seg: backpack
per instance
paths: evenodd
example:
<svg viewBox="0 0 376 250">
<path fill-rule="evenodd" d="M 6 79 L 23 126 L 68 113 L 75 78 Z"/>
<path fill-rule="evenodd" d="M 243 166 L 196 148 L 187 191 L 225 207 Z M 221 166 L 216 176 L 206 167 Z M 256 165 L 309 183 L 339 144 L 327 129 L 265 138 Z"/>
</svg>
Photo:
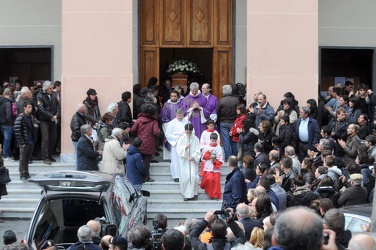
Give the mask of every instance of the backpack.
<svg viewBox="0 0 376 250">
<path fill-rule="evenodd" d="M 207 250 L 214 250 L 213 245 L 212 247 L 212 243 L 205 243 Z M 224 248 L 224 250 L 230 250 L 231 248 L 231 243 L 227 242 Z"/>
</svg>

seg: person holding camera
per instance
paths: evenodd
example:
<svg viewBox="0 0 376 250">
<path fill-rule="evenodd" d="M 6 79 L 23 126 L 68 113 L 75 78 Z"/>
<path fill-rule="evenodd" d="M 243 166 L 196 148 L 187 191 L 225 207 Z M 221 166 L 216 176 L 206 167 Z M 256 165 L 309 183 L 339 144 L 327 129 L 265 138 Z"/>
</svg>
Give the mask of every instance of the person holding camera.
<svg viewBox="0 0 376 250">
<path fill-rule="evenodd" d="M 196 250 L 217 249 L 229 249 L 233 246 L 239 244 L 245 244 L 246 240 L 244 233 L 242 230 L 234 220 L 234 217 L 229 208 L 228 210 L 212 211 L 206 212 L 205 219 L 198 223 L 189 235 L 192 243 L 192 248 Z M 202 232 L 210 223 L 212 237 L 211 238 L 211 243 L 202 243 L 199 238 L 199 237 Z M 236 237 L 235 241 L 231 242 L 232 243 L 227 242 L 226 233 L 227 235 L 227 225 L 228 225 Z M 227 222 L 218 218 L 215 214 L 221 213 L 226 218 Z M 207 246 L 210 244 L 212 246 Z"/>
</svg>

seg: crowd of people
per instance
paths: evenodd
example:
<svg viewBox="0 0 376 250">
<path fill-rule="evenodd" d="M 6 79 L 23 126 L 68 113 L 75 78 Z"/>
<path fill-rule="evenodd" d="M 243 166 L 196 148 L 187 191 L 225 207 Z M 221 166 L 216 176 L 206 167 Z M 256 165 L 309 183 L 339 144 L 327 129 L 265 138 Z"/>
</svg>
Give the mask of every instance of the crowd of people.
<svg viewBox="0 0 376 250">
<path fill-rule="evenodd" d="M 171 79 L 167 79 L 160 85 L 156 85 L 157 79 L 149 80 L 148 86 L 143 88 L 138 84 L 134 85 L 133 95 L 127 91 L 121 94 L 121 101 L 110 104 L 102 117 L 96 90 L 91 88 L 87 92 L 87 98 L 77 106 L 76 111 L 71 120 L 72 140 L 75 152 L 75 169 L 80 170 L 99 170 L 113 174 L 125 174 L 139 191 L 143 183 L 155 181 L 150 174 L 150 167 L 156 156 L 163 152 L 163 158 L 170 160 L 171 179 L 179 183 L 184 202 L 198 200 L 198 188 L 204 189 L 210 199 L 222 199 L 222 211 L 232 211 L 234 215 L 225 216 L 236 239 L 234 242 L 243 244 L 251 239 L 254 227 L 256 237 L 250 244 L 265 245 L 267 236 L 273 235 L 271 245 L 278 245 L 284 249 L 309 249 L 305 248 L 289 248 L 288 236 L 281 233 L 284 229 L 298 230 L 302 225 L 298 222 L 287 225 L 283 224 L 293 213 L 299 211 L 314 223 L 321 216 L 325 221 L 329 211 L 334 211 L 338 228 L 331 228 L 328 221 L 329 242 L 332 238 L 339 249 L 347 248 L 352 235 L 344 230 L 344 217 L 337 208 L 372 202 L 375 183 L 375 172 L 373 165 L 376 156 L 375 115 L 376 96 L 366 85 L 360 84 L 355 92 L 351 82 L 329 87 L 327 98 L 310 99 L 300 105 L 291 92 L 287 92 L 276 109 L 270 104 L 262 91 L 256 91 L 253 96 L 254 102 L 248 105 L 237 94 L 235 86 L 227 85 L 222 86 L 223 97 L 219 99 L 210 93 L 210 85 L 193 82 L 189 86 L 189 91 L 184 95 L 182 88 L 172 88 Z M 42 157 L 45 164 L 51 164 L 53 152 L 56 148 L 56 134 L 60 113 L 60 96 L 53 89 L 54 84 L 48 81 L 42 84 L 42 89 L 36 94 L 36 102 L 32 102 L 31 91 L 23 87 L 19 94 L 24 107 L 15 120 L 13 110 L 11 119 L 5 119 L 11 110 L 14 93 L 10 88 L 5 88 L 0 99 L 0 121 L 14 121 L 14 130 L 20 150 L 20 179 L 30 178 L 28 167 L 32 154 L 38 125 L 41 133 Z M 190 236 L 191 240 L 199 236 L 204 229 L 215 222 L 221 224 L 210 211 Z M 1 124 L 4 141 L 4 159 L 9 158 L 9 124 Z M 242 221 L 246 217 L 254 226 L 245 226 L 245 238 L 231 221 Z M 222 167 L 226 163 L 229 170 L 222 194 L 220 182 Z M 207 249 L 197 238 L 191 246 L 195 249 Z M 271 225 L 275 226 L 274 234 L 266 229 Z M 370 226 L 365 224 L 364 230 L 369 230 Z M 133 99 L 133 110 L 129 107 Z"/>
</svg>

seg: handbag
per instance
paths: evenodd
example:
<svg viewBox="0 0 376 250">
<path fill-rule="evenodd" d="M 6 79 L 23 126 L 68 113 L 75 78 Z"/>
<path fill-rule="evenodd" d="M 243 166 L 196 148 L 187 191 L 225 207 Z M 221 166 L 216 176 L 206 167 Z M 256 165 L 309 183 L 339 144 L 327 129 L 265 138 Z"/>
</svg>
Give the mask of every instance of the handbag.
<svg viewBox="0 0 376 250">
<path fill-rule="evenodd" d="M 10 182 L 11 182 L 10 176 L 9 175 L 9 171 L 8 169 L 4 167 L 4 170 L 0 171 L 1 172 L 0 175 L 0 184 L 6 184 Z"/>
</svg>

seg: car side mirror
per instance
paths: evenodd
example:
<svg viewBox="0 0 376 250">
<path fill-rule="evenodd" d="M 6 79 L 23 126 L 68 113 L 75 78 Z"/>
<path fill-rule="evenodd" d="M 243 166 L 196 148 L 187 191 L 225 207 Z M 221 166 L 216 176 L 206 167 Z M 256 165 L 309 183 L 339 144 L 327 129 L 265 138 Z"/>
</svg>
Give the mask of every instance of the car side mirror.
<svg viewBox="0 0 376 250">
<path fill-rule="evenodd" d="M 145 197 L 150 197 L 150 192 L 145 190 L 141 190 L 142 195 Z"/>
</svg>

